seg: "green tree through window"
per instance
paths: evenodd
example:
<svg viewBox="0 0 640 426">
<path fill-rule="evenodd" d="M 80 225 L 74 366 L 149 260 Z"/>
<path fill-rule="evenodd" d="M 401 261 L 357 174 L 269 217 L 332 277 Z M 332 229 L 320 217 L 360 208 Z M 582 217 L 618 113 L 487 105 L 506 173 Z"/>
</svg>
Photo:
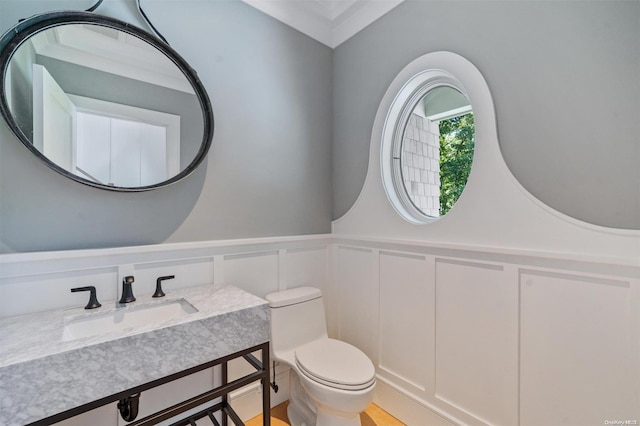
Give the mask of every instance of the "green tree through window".
<svg viewBox="0 0 640 426">
<path fill-rule="evenodd" d="M 464 115 L 440 121 L 439 125 L 440 135 L 440 216 L 444 215 L 451 209 L 462 193 L 470 172 L 473 158 L 475 137 L 473 112 Z"/>
</svg>

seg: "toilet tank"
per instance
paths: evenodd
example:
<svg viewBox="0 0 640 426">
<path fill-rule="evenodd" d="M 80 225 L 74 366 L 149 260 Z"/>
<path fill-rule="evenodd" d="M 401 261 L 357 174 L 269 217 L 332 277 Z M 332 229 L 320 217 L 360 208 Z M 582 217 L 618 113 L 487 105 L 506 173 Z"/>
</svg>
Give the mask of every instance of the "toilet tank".
<svg viewBox="0 0 640 426">
<path fill-rule="evenodd" d="M 266 299 L 270 302 L 271 322 L 271 345 L 273 353 L 279 358 L 286 357 L 285 354 L 304 344 L 318 339 L 327 337 L 327 331 L 325 313 L 323 303 L 322 294 L 319 289 L 311 287 L 300 287 L 267 295 Z"/>
</svg>

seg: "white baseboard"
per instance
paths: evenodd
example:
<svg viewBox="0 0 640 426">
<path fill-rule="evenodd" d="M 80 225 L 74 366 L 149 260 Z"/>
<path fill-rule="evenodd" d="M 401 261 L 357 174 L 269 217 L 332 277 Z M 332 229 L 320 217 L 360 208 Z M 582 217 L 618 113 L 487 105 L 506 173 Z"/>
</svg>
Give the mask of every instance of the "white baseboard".
<svg viewBox="0 0 640 426">
<path fill-rule="evenodd" d="M 407 425 L 434 426 L 452 426 L 458 424 L 453 422 L 453 419 L 446 419 L 436 412 L 383 381 L 378 378 L 376 385 L 376 390 L 374 399 L 374 403 Z"/>
</svg>

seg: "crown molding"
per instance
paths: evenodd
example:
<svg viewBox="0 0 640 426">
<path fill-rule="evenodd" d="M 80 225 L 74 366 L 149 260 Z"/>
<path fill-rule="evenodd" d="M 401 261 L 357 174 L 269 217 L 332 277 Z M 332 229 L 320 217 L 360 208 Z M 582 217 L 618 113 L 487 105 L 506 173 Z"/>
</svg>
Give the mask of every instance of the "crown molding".
<svg viewBox="0 0 640 426">
<path fill-rule="evenodd" d="M 405 0 L 243 0 L 244 2 L 303 33 L 334 49 Z"/>
</svg>

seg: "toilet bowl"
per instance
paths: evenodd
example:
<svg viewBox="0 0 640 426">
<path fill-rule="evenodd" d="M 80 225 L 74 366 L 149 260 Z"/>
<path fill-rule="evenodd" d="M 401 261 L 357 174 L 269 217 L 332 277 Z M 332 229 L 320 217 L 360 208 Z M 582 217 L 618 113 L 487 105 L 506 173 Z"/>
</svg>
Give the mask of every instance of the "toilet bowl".
<svg viewBox="0 0 640 426">
<path fill-rule="evenodd" d="M 370 359 L 361 351 L 348 343 L 328 338 L 321 291 L 311 287 L 302 287 L 268 295 L 266 299 L 270 302 L 271 320 L 271 346 L 274 360 L 281 362 L 290 367 L 290 402 L 288 408 L 289 421 L 294 426 L 361 426 L 359 414 L 372 402 L 375 388 L 375 369 Z"/>
</svg>

